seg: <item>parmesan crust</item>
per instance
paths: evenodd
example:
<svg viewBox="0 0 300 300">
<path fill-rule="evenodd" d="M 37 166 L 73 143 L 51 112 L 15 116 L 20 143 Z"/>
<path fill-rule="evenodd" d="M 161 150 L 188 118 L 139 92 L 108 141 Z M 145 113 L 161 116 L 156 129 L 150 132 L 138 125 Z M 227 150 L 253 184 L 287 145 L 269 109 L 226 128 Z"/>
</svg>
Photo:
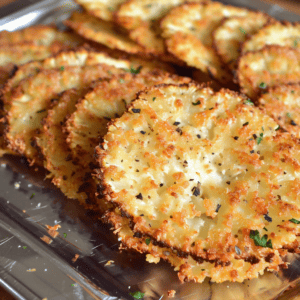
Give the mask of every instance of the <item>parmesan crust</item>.
<svg viewBox="0 0 300 300">
<path fill-rule="evenodd" d="M 148 73 L 143 73 L 136 75 L 130 73 L 117 75 L 108 81 L 101 82 L 78 103 L 76 110 L 67 121 L 66 131 L 68 132 L 68 143 L 73 152 L 74 156 L 84 167 L 88 167 L 93 161 L 94 148 L 99 144 L 99 138 L 104 136 L 107 132 L 106 128 L 109 121 L 114 118 L 119 117 L 124 113 L 128 104 L 134 99 L 137 92 L 153 85 L 164 83 L 186 83 L 192 81 L 188 78 L 174 76 L 160 71 L 153 71 Z"/>
<path fill-rule="evenodd" d="M 145 48 L 146 51 L 162 58 L 172 60 L 172 57 L 169 57 L 165 48 L 164 41 L 160 36 L 161 31 L 159 25 L 160 19 L 168 13 L 170 9 L 185 2 L 190 2 L 192 1 L 178 0 L 165 0 L 167 1 L 153 0 L 140 1 L 138 0 L 128 0 L 122 4 L 116 12 L 115 19 L 117 23 L 129 31 L 129 37 L 137 43 Z M 191 2 L 203 2 L 203 0 L 195 0 Z"/>
<path fill-rule="evenodd" d="M 299 226 L 289 220 L 300 218 L 299 200 L 298 196 L 300 161 L 298 140 L 288 133 L 280 133 L 275 130 L 278 125 L 245 98 L 228 90 L 222 90 L 216 93 L 210 89 L 192 84 L 187 85 L 160 85 L 141 93 L 123 116 L 111 123 L 102 145 L 96 149 L 101 171 L 99 177 L 103 181 L 105 198 L 119 207 L 123 215 L 131 219 L 133 231 L 157 241 L 161 245 L 191 256 L 197 260 L 213 262 L 220 261 L 225 265 L 235 266 L 234 260 L 238 258 L 242 261 L 250 263 L 257 271 L 256 275 L 264 270 L 273 257 L 276 257 L 275 270 L 281 263 L 279 255 L 280 249 L 295 242 L 300 230 Z M 237 272 L 236 277 L 247 278 L 247 274 Z M 138 168 L 143 173 L 135 173 Z"/>
<path fill-rule="evenodd" d="M 276 270 L 279 264 L 283 263 L 277 251 L 272 257 L 272 261 L 268 262 L 264 261 L 254 264 L 247 262 L 239 258 L 231 260 L 231 264 L 226 264 L 221 261 L 214 261 L 210 262 L 199 259 L 194 259 L 189 255 L 182 256 L 179 251 L 165 247 L 159 245 L 158 241 L 145 237 L 137 238 L 133 231 L 130 229 L 129 220 L 121 216 L 121 211 L 117 209 L 114 211 L 110 211 L 104 216 L 104 220 L 114 226 L 115 232 L 117 232 L 121 244 L 120 249 L 133 249 L 141 253 L 146 254 L 146 260 L 150 263 L 159 263 L 160 259 L 168 261 L 174 268 L 174 270 L 178 272 L 178 276 L 181 282 L 191 281 L 201 283 L 208 277 L 209 277 L 212 282 L 217 282 L 232 281 L 241 282 L 247 279 L 255 278 L 263 274 L 265 268 L 269 268 L 269 270 Z"/>
<path fill-rule="evenodd" d="M 100 65 L 77 67 L 66 67 L 62 70 L 45 70 L 41 71 L 36 75 L 23 80 L 12 92 L 10 107 L 6 119 L 7 126 L 5 135 L 10 149 L 18 153 L 26 156 L 31 163 L 42 163 L 39 157 L 38 152 L 34 146 L 33 138 L 36 136 L 37 132 L 41 127 L 41 120 L 47 115 L 47 110 L 50 106 L 51 102 L 59 93 L 72 88 L 82 89 L 98 78 L 105 77 L 110 77 L 109 73 L 120 73 L 122 70 L 104 64 Z"/>
<path fill-rule="evenodd" d="M 113 23 L 104 21 L 90 15 L 86 13 L 74 12 L 71 17 L 71 18 L 65 21 L 66 26 L 72 28 L 75 32 L 89 40 L 102 44 L 108 47 L 108 48 L 120 50 L 129 53 L 134 54 L 143 53 L 143 48 L 122 34 L 116 31 Z"/>
<path fill-rule="evenodd" d="M 212 33 L 220 24 L 224 17 L 237 16 L 246 16 L 250 13 L 248 9 L 227 6 L 217 2 L 209 3 L 187 3 L 173 8 L 161 22 L 162 34 L 165 39 L 168 50 L 179 59 L 183 60 L 188 66 L 194 67 L 210 75 L 225 84 L 231 81 L 232 77 L 226 68 L 225 68 L 216 52 L 213 48 L 213 44 Z"/>
<path fill-rule="evenodd" d="M 51 46 L 53 51 L 57 52 L 59 50 L 63 48 L 70 48 L 78 46 L 83 43 L 83 40 L 78 36 L 69 32 L 59 31 L 55 26 L 37 25 L 38 26 L 33 26 L 17 31 L 12 32 L 8 31 L 0 31 L 0 45 L 17 44 L 17 43 L 32 42 L 37 45 Z"/>
<path fill-rule="evenodd" d="M 257 51 L 247 53 L 241 56 L 238 63 L 237 76 L 237 80 L 240 86 L 241 91 L 253 99 L 256 99 L 267 88 L 282 84 L 293 83 L 298 83 L 300 76 L 300 53 L 298 50 L 274 45 L 266 46 L 262 49 Z"/>
<path fill-rule="evenodd" d="M 116 11 L 119 5 L 125 2 L 125 0 L 75 0 L 78 4 L 82 6 L 89 14 L 106 21 L 112 21 L 113 19 L 113 15 L 114 11 Z"/>
<path fill-rule="evenodd" d="M 276 45 L 289 47 L 300 50 L 300 23 L 292 23 L 284 21 L 282 22 L 271 22 L 267 24 L 262 28 L 255 34 L 254 34 L 243 44 L 242 48 L 242 52 L 245 53 L 250 51 L 254 51 L 259 50 L 263 48 L 267 45 Z"/>
<path fill-rule="evenodd" d="M 299 128 L 300 120 L 300 88 L 299 84 L 292 84 L 290 85 L 285 85 L 277 86 L 273 88 L 269 89 L 267 93 L 262 94 L 258 101 L 259 106 L 265 109 L 266 113 L 276 121 L 280 127 L 280 128 L 289 132 L 294 135 L 298 138 L 300 138 L 300 126 Z"/>
<path fill-rule="evenodd" d="M 223 19 L 222 23 L 213 33 L 213 44 L 218 54 L 221 58 L 224 63 L 232 70 L 236 70 L 237 66 L 237 60 L 240 54 L 240 49 L 241 45 L 247 38 L 255 33 L 261 28 L 270 20 L 269 16 L 263 13 L 259 12 L 249 12 L 249 15 L 245 17 L 231 17 Z"/>
<path fill-rule="evenodd" d="M 52 179 L 52 183 L 56 185 L 68 198 L 80 200 L 79 202 L 89 208 L 93 208 L 97 202 L 94 195 L 97 187 L 88 170 L 82 168 L 80 164 L 72 159 L 72 154 L 66 142 L 66 136 L 62 131 L 63 124 L 68 115 L 72 114 L 75 110 L 77 101 L 84 95 L 87 89 L 88 88 L 80 90 L 72 89 L 64 92 L 56 101 L 56 104 L 49 110 L 47 115 L 43 121 L 43 127 L 40 133 L 36 139 L 37 144 L 41 150 L 44 158 L 44 166 L 50 173 L 47 177 Z M 102 208 L 106 206 L 101 205 Z"/>
</svg>

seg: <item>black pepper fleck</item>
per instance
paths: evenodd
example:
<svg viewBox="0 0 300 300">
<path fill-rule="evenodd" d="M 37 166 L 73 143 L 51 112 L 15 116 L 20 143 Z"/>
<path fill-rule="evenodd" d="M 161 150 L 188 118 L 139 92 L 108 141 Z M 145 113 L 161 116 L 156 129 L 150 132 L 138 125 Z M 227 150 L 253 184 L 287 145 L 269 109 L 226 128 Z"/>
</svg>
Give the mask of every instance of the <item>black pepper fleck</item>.
<svg viewBox="0 0 300 300">
<path fill-rule="evenodd" d="M 137 196 L 136 194 L 136 198 L 142 200 L 143 200 L 143 197 L 141 193 L 140 192 Z"/>
<path fill-rule="evenodd" d="M 132 112 L 135 113 L 140 113 L 141 109 L 132 109 Z"/>
</svg>

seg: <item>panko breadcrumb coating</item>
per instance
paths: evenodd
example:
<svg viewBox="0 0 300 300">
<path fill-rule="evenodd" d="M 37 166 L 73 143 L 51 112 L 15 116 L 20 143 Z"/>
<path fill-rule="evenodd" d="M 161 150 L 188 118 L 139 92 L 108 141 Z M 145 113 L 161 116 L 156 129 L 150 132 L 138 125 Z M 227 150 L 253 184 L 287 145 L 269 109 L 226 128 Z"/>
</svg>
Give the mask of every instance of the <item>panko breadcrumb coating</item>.
<svg viewBox="0 0 300 300">
<path fill-rule="evenodd" d="M 298 50 L 287 47 L 283 47 L 275 45 L 269 45 L 260 50 L 246 53 L 239 57 L 237 73 L 237 81 L 240 87 L 241 92 L 247 95 L 254 100 L 268 88 L 282 84 L 295 83 L 299 83 L 300 73 L 300 53 Z"/>
<path fill-rule="evenodd" d="M 131 220 L 134 232 L 157 241 L 162 245 L 190 255 L 198 261 L 212 261 L 231 265 L 233 259 L 238 258 L 255 266 L 260 263 L 260 273 L 267 267 L 266 263 L 275 259 L 274 267 L 281 265 L 280 254 L 281 248 L 294 242 L 299 231 L 300 227 L 291 220 L 300 220 L 300 214 L 298 194 L 300 179 L 297 174 L 300 169 L 299 145 L 296 139 L 288 133 L 276 132 L 278 125 L 273 120 L 258 109 L 246 98 L 228 90 L 218 92 L 193 84 L 189 85 L 161 85 L 140 94 L 123 116 L 111 123 L 107 134 L 101 147 L 97 148 L 98 161 L 101 166 L 100 178 L 102 182 L 106 199 L 119 207 L 123 215 Z M 237 271 L 236 276 L 242 280 L 247 278 L 251 272 L 242 274 Z"/>
<path fill-rule="evenodd" d="M 66 130 L 68 133 L 68 142 L 73 152 L 74 156 L 84 167 L 88 167 L 93 161 L 94 148 L 99 144 L 99 137 L 104 136 L 107 132 L 107 125 L 110 120 L 121 116 L 125 111 L 127 106 L 135 97 L 137 92 L 153 85 L 164 83 L 188 83 L 192 79 L 173 75 L 160 71 L 154 71 L 146 73 L 133 74 L 128 70 L 129 73 L 115 76 L 111 80 L 101 82 L 95 86 L 95 88 L 85 95 L 85 96 L 76 107 L 76 111 L 71 115 L 66 124 Z M 131 71 L 138 72 L 137 68 Z"/>
<path fill-rule="evenodd" d="M 278 125 L 278 130 L 281 129 L 285 130 L 296 136 L 298 138 L 300 138 L 300 84 L 292 84 L 290 85 L 282 85 L 271 88 L 258 99 L 258 105 L 265 109 L 266 113 L 276 121 Z"/>
<path fill-rule="evenodd" d="M 225 84 L 232 81 L 232 77 L 223 64 L 213 47 L 213 38 L 212 33 L 220 24 L 224 17 L 237 16 L 247 16 L 251 12 L 247 9 L 224 5 L 218 2 L 204 3 L 186 3 L 173 8 L 163 19 L 161 23 L 162 35 L 166 40 L 167 49 L 179 59 L 184 61 L 188 66 L 197 68 L 203 72 L 209 74 L 214 78 Z"/>
<path fill-rule="evenodd" d="M 240 48 L 242 44 L 247 38 L 255 33 L 267 23 L 271 18 L 264 13 L 258 12 L 249 12 L 249 15 L 245 17 L 231 17 L 223 19 L 222 23 L 213 33 L 213 44 L 218 54 L 222 59 L 222 60 L 232 71 L 236 70 L 237 66 L 237 60 L 240 54 Z"/>
</svg>

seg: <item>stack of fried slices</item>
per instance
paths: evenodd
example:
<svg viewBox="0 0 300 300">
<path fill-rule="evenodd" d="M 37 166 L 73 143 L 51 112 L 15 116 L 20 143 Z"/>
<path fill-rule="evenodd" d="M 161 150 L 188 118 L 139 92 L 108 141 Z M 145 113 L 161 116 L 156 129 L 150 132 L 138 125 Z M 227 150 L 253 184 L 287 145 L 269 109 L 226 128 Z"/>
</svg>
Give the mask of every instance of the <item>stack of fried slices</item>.
<svg viewBox="0 0 300 300">
<path fill-rule="evenodd" d="M 177 272 L 180 280 L 201 282 L 207 277 L 216 282 L 237 281 L 254 278 L 266 270 L 273 271 L 285 266 L 284 257 L 287 252 L 300 252 L 300 147 L 299 143 L 300 105 L 300 24 L 277 21 L 263 13 L 210 1 L 156 0 L 97 0 L 76 0 L 83 10 L 74 13 L 65 23 L 73 32 L 63 32 L 52 26 L 36 26 L 16 32 L 0 32 L 1 98 L 1 113 L 0 140 L 1 154 L 24 155 L 32 165 L 42 166 L 49 171 L 47 176 L 67 197 L 78 200 L 84 207 L 97 211 L 104 222 L 111 224 L 121 243 L 120 248 L 135 250 L 146 255 L 147 261 L 157 263 L 162 259 L 169 261 Z M 193 74 L 194 80 L 190 79 L 186 74 Z"/>
</svg>

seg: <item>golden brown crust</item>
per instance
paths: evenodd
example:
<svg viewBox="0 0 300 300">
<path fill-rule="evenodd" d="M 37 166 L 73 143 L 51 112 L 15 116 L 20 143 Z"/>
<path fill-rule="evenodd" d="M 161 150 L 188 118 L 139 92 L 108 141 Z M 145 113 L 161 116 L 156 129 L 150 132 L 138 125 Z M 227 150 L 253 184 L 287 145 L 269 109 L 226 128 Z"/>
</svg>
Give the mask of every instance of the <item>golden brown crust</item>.
<svg viewBox="0 0 300 300">
<path fill-rule="evenodd" d="M 241 45 L 247 38 L 255 33 L 267 23 L 271 18 L 267 14 L 260 12 L 249 12 L 249 15 L 245 17 L 240 17 L 236 16 L 234 17 L 224 18 L 222 22 L 218 28 L 214 30 L 213 35 L 213 45 L 222 60 L 230 69 L 232 71 L 236 70 L 237 66 L 237 60 L 240 54 L 240 49 Z"/>
<path fill-rule="evenodd" d="M 229 262 L 239 253 L 238 257 L 254 266 L 259 265 L 259 272 L 263 271 L 271 256 L 276 258 L 273 266 L 275 270 L 281 263 L 279 251 L 283 246 L 293 243 L 300 231 L 300 227 L 289 220 L 300 218 L 300 211 L 298 203 L 298 191 L 300 179 L 296 175 L 300 169 L 299 145 L 297 139 L 287 133 L 276 132 L 277 124 L 246 99 L 236 93 L 225 90 L 215 93 L 210 89 L 191 84 L 189 85 L 160 85 L 141 93 L 122 117 L 111 123 L 103 144 L 96 150 L 101 169 L 100 177 L 103 181 L 107 201 L 117 204 L 124 216 L 131 219 L 133 231 L 150 237 L 162 245 L 190 255 L 195 258 L 207 260 L 219 260 L 224 263 Z M 142 176 L 135 171 L 143 170 Z"/>
<path fill-rule="evenodd" d="M 191 81 L 191 78 L 180 77 L 159 71 L 145 72 L 141 68 L 141 73 L 136 75 L 131 73 L 122 74 L 115 76 L 110 80 L 101 82 L 95 86 L 95 88 L 85 95 L 77 105 L 77 109 L 70 117 L 66 123 L 66 130 L 68 133 L 68 138 L 67 140 L 75 158 L 85 167 L 88 167 L 93 161 L 94 148 L 99 144 L 100 138 L 104 136 L 107 132 L 107 125 L 110 120 L 121 116 L 125 111 L 126 107 L 135 97 L 137 92 L 153 85 L 164 83 L 187 83 Z M 137 71 L 137 68 L 131 71 Z"/>
<path fill-rule="evenodd" d="M 266 25 L 261 28 L 258 32 L 249 37 L 243 44 L 241 48 L 242 53 L 259 50 L 263 48 L 267 45 L 276 45 L 280 46 L 289 47 L 293 49 L 300 49 L 300 37 L 299 39 L 300 32 L 300 23 L 293 23 L 285 21 L 278 21 L 274 22 L 274 20 L 270 20 Z"/>
<path fill-rule="evenodd" d="M 295 83 L 299 83 L 300 73 L 300 52 L 294 49 L 287 47 L 283 47 L 275 45 L 269 45 L 260 50 L 243 54 L 239 59 L 237 73 L 237 81 L 242 92 L 254 100 L 267 88 L 282 84 Z"/>
<path fill-rule="evenodd" d="M 205 3 L 187 3 L 173 8 L 163 19 L 161 23 L 162 34 L 166 41 L 168 51 L 189 65 L 209 74 L 217 80 L 225 84 L 232 81 L 232 76 L 224 66 L 219 57 L 213 48 L 212 37 L 213 31 L 217 28 L 224 17 L 235 16 L 247 16 L 250 11 L 246 9 L 231 6 L 227 6 L 217 2 Z"/>
<path fill-rule="evenodd" d="M 282 129 L 289 132 L 294 135 L 298 138 L 300 138 L 300 126 L 299 128 L 300 120 L 300 84 L 291 84 L 289 85 L 284 85 L 276 86 L 272 88 L 268 89 L 266 93 L 262 94 L 258 100 L 258 105 L 263 108 L 264 108 L 266 113 L 275 120 L 280 127 Z"/>
<path fill-rule="evenodd" d="M 41 150 L 44 160 L 44 166 L 50 173 L 46 178 L 52 178 L 52 182 L 69 198 L 76 199 L 87 208 L 96 208 L 100 211 L 108 207 L 98 201 L 95 196 L 96 188 L 96 184 L 91 175 L 89 169 L 85 169 L 77 162 L 72 159 L 72 154 L 66 142 L 67 136 L 62 132 L 62 127 L 67 117 L 76 110 L 76 104 L 81 97 L 86 93 L 88 87 L 85 88 L 81 90 L 73 89 L 65 91 L 62 95 L 59 96 L 52 108 L 48 110 L 47 115 L 43 120 L 43 125 L 38 136 L 36 138 L 37 145 Z"/>
<path fill-rule="evenodd" d="M 12 92 L 12 97 L 10 100 L 10 107 L 6 118 L 7 126 L 5 134 L 8 143 L 8 147 L 12 150 L 27 157 L 29 161 L 41 164 L 37 151 L 32 143 L 33 139 L 36 135 L 37 130 L 41 128 L 41 120 L 45 117 L 52 100 L 60 93 L 68 89 L 75 88 L 81 89 L 98 78 L 105 77 L 109 77 L 111 72 L 116 74 L 123 71 L 122 70 L 104 64 L 100 65 L 77 67 L 66 67 L 60 70 L 45 70 L 41 71 L 36 75 L 23 80 L 20 83 Z"/>
<path fill-rule="evenodd" d="M 87 39 L 104 45 L 112 49 L 115 49 L 123 51 L 127 53 L 135 53 L 133 54 L 143 53 L 144 49 L 122 34 L 118 33 L 115 29 L 113 23 L 103 21 L 92 16 L 86 13 L 74 12 L 71 17 L 71 18 L 65 21 L 66 26 L 70 27 L 77 33 Z"/>
<path fill-rule="evenodd" d="M 153 0 L 140 1 L 136 0 L 128 0 L 122 3 L 114 15 L 115 20 L 119 25 L 127 29 L 130 38 L 143 47 L 147 52 L 157 56 L 164 60 L 175 61 L 173 57 L 168 54 L 164 44 L 164 40 L 160 36 L 161 32 L 159 24 L 161 19 L 168 13 L 170 9 L 185 2 L 191 2 L 191 1 L 179 0 L 169 0 L 165 1 Z M 203 2 L 203 0 L 192 1 L 192 2 Z"/>
<path fill-rule="evenodd" d="M 112 21 L 113 19 L 113 15 L 114 11 L 116 11 L 120 4 L 121 4 L 126 1 L 124 0 L 75 0 L 78 4 L 82 6 L 89 14 L 106 21 Z"/>
</svg>

